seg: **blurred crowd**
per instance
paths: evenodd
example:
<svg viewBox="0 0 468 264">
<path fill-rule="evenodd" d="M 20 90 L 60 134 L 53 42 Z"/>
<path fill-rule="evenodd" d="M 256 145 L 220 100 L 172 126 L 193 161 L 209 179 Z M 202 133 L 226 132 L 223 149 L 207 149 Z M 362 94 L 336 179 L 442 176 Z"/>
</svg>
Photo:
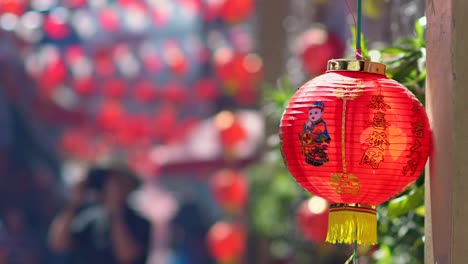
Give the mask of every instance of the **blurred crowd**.
<svg viewBox="0 0 468 264">
<path fill-rule="evenodd" d="M 151 211 L 142 201 L 141 197 L 146 191 L 140 185 L 140 179 L 126 166 L 89 168 L 83 178 L 75 183 L 68 189 L 59 193 L 53 188 L 49 189 L 39 178 L 44 176 L 27 177 L 34 174 L 18 165 L 13 175 L 3 180 L 3 187 L 7 186 L 2 193 L 0 245 L 0 264 L 31 264 L 48 263 L 52 264 L 81 263 L 142 263 L 168 264 L 201 263 L 206 264 L 213 263 L 205 243 L 210 221 L 195 199 L 186 199 L 181 204 L 171 193 L 160 188 L 153 188 L 153 198 L 157 199 L 151 201 Z"/>
</svg>

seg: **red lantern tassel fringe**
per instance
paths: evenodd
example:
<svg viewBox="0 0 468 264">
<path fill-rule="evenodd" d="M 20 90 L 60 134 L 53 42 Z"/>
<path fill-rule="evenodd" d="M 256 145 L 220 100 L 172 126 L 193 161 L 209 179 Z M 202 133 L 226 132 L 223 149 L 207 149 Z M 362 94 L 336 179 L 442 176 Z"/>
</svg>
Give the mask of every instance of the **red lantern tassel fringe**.
<svg viewBox="0 0 468 264">
<path fill-rule="evenodd" d="M 374 206 L 355 204 L 350 205 L 346 204 L 331 204 L 328 223 L 328 231 L 326 241 L 332 243 L 346 243 L 351 244 L 357 241 L 358 244 L 362 244 L 373 245 L 377 244 L 377 223 L 376 210 Z"/>
</svg>

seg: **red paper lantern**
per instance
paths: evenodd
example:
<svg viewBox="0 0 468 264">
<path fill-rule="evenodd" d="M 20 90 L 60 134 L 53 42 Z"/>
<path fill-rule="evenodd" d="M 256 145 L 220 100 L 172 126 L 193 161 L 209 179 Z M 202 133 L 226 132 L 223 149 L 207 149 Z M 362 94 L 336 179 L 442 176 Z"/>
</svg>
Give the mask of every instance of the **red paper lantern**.
<svg viewBox="0 0 468 264">
<path fill-rule="evenodd" d="M 245 205 L 247 198 L 247 192 L 248 187 L 247 180 L 244 174 L 238 171 L 225 169 L 216 173 L 212 178 L 210 182 L 211 189 L 216 201 L 220 206 L 222 208 L 230 213 L 234 213 L 239 211 Z"/>
<path fill-rule="evenodd" d="M 315 196 L 303 202 L 302 202 L 298 209 L 297 214 L 296 220 L 300 231 L 304 238 L 312 242 L 319 243 L 325 241 L 327 233 L 328 219 L 328 204 L 326 200 L 318 196 Z"/>
<path fill-rule="evenodd" d="M 431 147 L 431 134 L 424 108 L 411 92 L 397 82 L 385 77 L 385 65 L 366 61 L 330 60 L 328 72 L 311 80 L 299 89 L 290 101 L 282 117 L 279 134 L 285 163 L 290 172 L 301 185 L 310 192 L 326 199 L 331 203 L 327 241 L 334 243 L 338 242 L 368 244 L 377 243 L 376 226 L 376 206 L 399 194 L 417 179 L 425 166 Z"/>
<path fill-rule="evenodd" d="M 218 222 L 211 227 L 208 233 L 207 238 L 207 242 L 209 250 L 213 257 L 220 263 L 233 263 L 244 253 L 245 247 L 245 232 L 243 228 L 239 225 L 226 222 Z"/>
</svg>

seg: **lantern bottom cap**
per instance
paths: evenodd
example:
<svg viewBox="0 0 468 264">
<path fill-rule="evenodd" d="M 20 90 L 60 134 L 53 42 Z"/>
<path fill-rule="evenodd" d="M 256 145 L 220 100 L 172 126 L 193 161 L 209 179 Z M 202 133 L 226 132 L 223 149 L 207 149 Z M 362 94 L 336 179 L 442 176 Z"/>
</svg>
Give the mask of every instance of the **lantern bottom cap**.
<svg viewBox="0 0 468 264">
<path fill-rule="evenodd" d="M 357 242 L 358 244 L 373 245 L 377 244 L 377 220 L 376 211 L 374 206 L 367 206 L 363 205 L 355 206 L 344 205 L 340 204 L 341 205 L 331 205 L 330 208 L 328 226 L 328 231 L 326 241 L 334 244 L 339 243 L 351 244 Z"/>
</svg>

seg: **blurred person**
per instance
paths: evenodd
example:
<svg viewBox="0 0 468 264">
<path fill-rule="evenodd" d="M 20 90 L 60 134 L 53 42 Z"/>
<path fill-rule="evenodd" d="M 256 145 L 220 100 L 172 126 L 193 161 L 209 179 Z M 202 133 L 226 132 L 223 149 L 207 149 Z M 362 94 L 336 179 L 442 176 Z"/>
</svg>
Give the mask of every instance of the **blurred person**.
<svg viewBox="0 0 468 264">
<path fill-rule="evenodd" d="M 119 169 L 94 168 L 89 171 L 86 180 L 74 185 L 68 205 L 57 215 L 51 225 L 49 232 L 49 247 L 53 252 L 61 254 L 69 254 L 70 262 L 76 264 L 142 264 L 146 263 L 149 249 L 151 232 L 150 223 L 138 213 L 130 201 L 129 196 L 138 186 L 138 181 L 131 171 Z M 89 193 L 95 193 L 95 199 L 91 201 L 87 200 Z"/>
<path fill-rule="evenodd" d="M 2 214 L 2 227 L 0 233 L 0 264 L 31 264 L 40 263 L 39 246 L 35 240 L 33 235 L 29 232 L 27 220 L 24 210 L 16 207 L 11 207 L 9 208 L 5 208 Z"/>
<path fill-rule="evenodd" d="M 172 264 L 214 264 L 215 262 L 208 251 L 206 240 L 207 233 L 212 223 L 209 220 L 207 216 L 203 211 L 198 202 L 191 197 L 188 197 L 182 204 L 171 222 L 173 235 L 172 242 L 172 246 L 174 253 Z"/>
</svg>

